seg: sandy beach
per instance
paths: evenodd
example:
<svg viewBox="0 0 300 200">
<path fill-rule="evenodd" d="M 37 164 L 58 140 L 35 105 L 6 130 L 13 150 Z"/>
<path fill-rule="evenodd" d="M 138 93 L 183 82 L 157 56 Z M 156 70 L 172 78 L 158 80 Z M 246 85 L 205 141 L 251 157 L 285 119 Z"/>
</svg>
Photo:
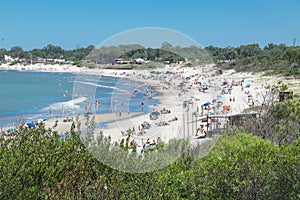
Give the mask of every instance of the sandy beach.
<svg viewBox="0 0 300 200">
<path fill-rule="evenodd" d="M 262 105 L 266 91 L 263 84 L 252 79 L 246 79 L 242 74 L 234 77 L 229 73 L 219 76 L 214 75 L 214 71 L 209 65 L 208 69 L 176 68 L 155 69 L 162 73 L 158 76 L 151 76 L 150 70 L 120 70 L 116 71 L 112 70 L 88 70 L 81 73 L 111 76 L 115 76 L 141 82 L 147 85 L 151 85 L 158 94 L 155 98 L 159 100 L 160 104 L 152 107 L 152 111 L 160 113 L 156 119 L 150 119 L 150 113 L 144 114 L 136 117 L 132 117 L 111 123 L 106 127 L 102 129 L 96 129 L 96 133 L 103 131 L 104 136 L 111 136 L 112 141 L 116 141 L 120 142 L 122 138 L 126 138 L 130 132 L 130 141 L 140 148 L 146 145 L 154 145 L 161 140 L 166 142 L 173 138 L 186 138 L 195 139 L 204 132 L 211 131 L 213 127 L 206 127 L 207 123 L 202 123 L 199 119 L 204 118 L 208 115 L 232 115 L 242 113 L 244 109 L 257 105 Z M 229 106 L 230 110 L 225 110 L 223 106 Z M 217 106 L 216 100 L 222 103 Z M 164 114 L 164 110 L 171 111 Z M 228 85 L 222 85 L 226 81 Z M 232 85 L 232 83 L 238 83 L 238 85 Z M 226 92 L 222 94 L 224 87 Z M 167 71 L 172 72 L 168 75 Z M 202 106 L 208 103 L 208 106 Z M 206 70 L 206 73 L 201 73 Z"/>
<path fill-rule="evenodd" d="M 95 129 L 96 134 L 102 131 L 105 136 L 110 136 L 113 142 L 119 141 L 123 138 L 127 138 L 129 133 L 131 144 L 137 145 L 140 148 L 151 145 L 155 145 L 160 140 L 166 142 L 173 138 L 187 138 L 194 139 L 218 127 L 208 126 L 209 122 L 202 122 L 207 116 L 216 115 L 232 115 L 241 113 L 246 109 L 263 103 L 266 92 L 267 92 L 266 85 L 274 83 L 276 79 L 266 77 L 262 79 L 260 74 L 253 75 L 249 73 L 236 73 L 232 71 L 226 71 L 221 75 L 216 75 L 213 66 L 208 66 L 201 68 L 184 68 L 179 65 L 172 67 L 168 66 L 164 68 L 149 70 L 119 70 L 103 69 L 71 68 L 64 71 L 64 66 L 54 67 L 49 71 L 58 71 L 92 75 L 117 77 L 139 82 L 152 88 L 157 94 L 154 98 L 161 103 L 157 105 L 150 105 L 151 112 L 147 113 L 140 112 L 132 113 L 123 113 L 122 117 L 115 113 L 99 114 L 95 115 L 95 123 L 112 122 L 103 127 Z M 65 118 L 53 118 L 45 121 L 46 128 L 52 128 L 62 134 L 71 129 L 72 121 Z M 46 67 L 36 66 L 30 66 L 34 70 L 44 70 Z M 226 121 L 219 120 L 220 128 L 225 127 Z M 78 120 L 84 123 L 85 118 L 81 115 Z M 20 69 L 20 65 L 14 68 Z M 150 116 L 151 113 L 155 113 L 155 115 Z M 2 65 L 1 69 L 6 69 Z"/>
</svg>

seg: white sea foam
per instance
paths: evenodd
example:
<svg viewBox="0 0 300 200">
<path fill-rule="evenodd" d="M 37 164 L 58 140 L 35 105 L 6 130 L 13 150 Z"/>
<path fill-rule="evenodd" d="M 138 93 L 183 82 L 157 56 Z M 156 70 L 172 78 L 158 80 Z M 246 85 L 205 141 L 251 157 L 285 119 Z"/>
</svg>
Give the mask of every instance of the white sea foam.
<svg viewBox="0 0 300 200">
<path fill-rule="evenodd" d="M 61 102 L 54 103 L 40 110 L 41 112 L 45 112 L 46 110 L 48 113 L 50 109 L 54 111 L 59 110 L 61 110 L 63 105 L 66 111 L 71 110 L 76 110 L 80 108 L 80 106 L 76 104 L 79 104 L 87 100 L 87 98 L 85 97 L 80 97 L 80 98 L 69 100 L 71 101 Z"/>
<path fill-rule="evenodd" d="M 107 86 L 99 84 L 89 82 L 79 81 L 75 81 L 75 83 L 79 83 L 87 85 L 95 86 L 96 87 L 107 88 L 122 92 L 124 92 L 128 93 L 128 92 L 127 90 L 123 90 L 119 88 L 111 86 Z"/>
</svg>

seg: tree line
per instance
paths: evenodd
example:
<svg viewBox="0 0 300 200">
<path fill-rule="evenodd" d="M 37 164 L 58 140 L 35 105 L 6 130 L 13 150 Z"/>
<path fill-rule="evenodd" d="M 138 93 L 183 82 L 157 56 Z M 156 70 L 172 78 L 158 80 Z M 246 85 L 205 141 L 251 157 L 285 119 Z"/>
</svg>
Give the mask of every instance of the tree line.
<svg viewBox="0 0 300 200">
<path fill-rule="evenodd" d="M 0 58 L 3 59 L 5 54 L 6 55 L 13 57 L 11 58 L 30 59 L 35 58 L 40 57 L 38 58 L 55 59 L 63 59 L 71 61 L 80 61 L 84 59 L 95 47 L 92 45 L 90 45 L 86 47 L 79 47 L 75 49 L 69 50 L 63 49 L 62 47 L 50 44 L 48 44 L 48 45 L 40 49 L 36 48 L 36 49 L 29 50 L 27 51 L 22 49 L 22 47 L 18 46 L 11 47 L 11 49 L 10 50 L 4 49 L 0 51 Z"/>
<path fill-rule="evenodd" d="M 300 46 L 288 46 L 284 44 L 278 44 L 270 43 L 262 48 L 258 44 L 254 44 L 242 45 L 238 47 L 227 47 L 223 48 L 211 46 L 205 47 L 205 49 L 210 55 L 220 68 L 221 67 L 228 69 L 234 69 L 237 71 L 250 71 L 254 72 L 263 71 L 270 73 L 278 73 L 290 76 L 300 77 Z"/>
<path fill-rule="evenodd" d="M 18 46 L 13 46 L 10 50 L 4 49 L 0 53 L 0 59 L 4 59 L 4 55 L 8 55 L 14 58 L 23 58 L 30 59 L 34 58 L 63 59 L 80 63 L 84 60 L 98 64 L 112 63 L 115 58 L 122 57 L 125 59 L 146 58 L 153 61 L 170 61 L 175 63 L 184 60 L 193 63 L 193 66 L 204 64 L 210 64 L 215 62 L 218 67 L 225 69 L 234 69 L 237 71 L 262 72 L 276 74 L 281 74 L 289 76 L 300 77 L 300 46 L 288 46 L 284 44 L 279 44 L 270 43 L 262 48 L 257 44 L 242 45 L 238 47 L 226 47 L 224 48 L 212 46 L 208 46 L 203 49 L 197 46 L 192 45 L 188 47 L 172 46 L 169 42 L 164 42 L 161 47 L 156 49 L 146 48 L 137 44 L 133 44 L 113 46 L 103 46 L 100 48 L 96 48 L 92 45 L 71 50 L 66 50 L 58 46 L 50 44 L 40 49 L 34 49 L 26 51 Z"/>
</svg>

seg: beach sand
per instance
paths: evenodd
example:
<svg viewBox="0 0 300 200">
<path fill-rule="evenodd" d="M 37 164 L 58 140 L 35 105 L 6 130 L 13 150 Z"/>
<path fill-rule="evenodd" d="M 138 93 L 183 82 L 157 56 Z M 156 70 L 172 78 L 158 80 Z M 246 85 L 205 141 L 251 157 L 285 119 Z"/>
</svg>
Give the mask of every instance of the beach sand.
<svg viewBox="0 0 300 200">
<path fill-rule="evenodd" d="M 178 67 L 167 67 L 154 70 L 160 72 L 159 76 L 151 76 L 150 70 L 122 70 L 98 69 L 90 69 L 82 68 L 79 74 L 89 74 L 103 76 L 110 76 L 129 79 L 150 86 L 154 89 L 157 94 L 154 98 L 159 100 L 160 104 L 150 106 L 152 111 L 160 112 L 162 109 L 170 110 L 170 113 L 160 114 L 157 119 L 151 121 L 149 113 L 125 113 L 120 117 L 113 113 L 95 115 L 96 123 L 101 123 L 111 121 L 106 127 L 97 128 L 95 133 L 102 131 L 105 136 L 111 136 L 112 141 L 115 142 L 127 137 L 126 135 L 129 129 L 135 130 L 130 139 L 135 141 L 141 148 L 148 139 L 150 143 L 157 142 L 158 138 L 166 142 L 173 138 L 195 138 L 198 130 L 201 124 L 207 129 L 212 129 L 213 127 L 205 127 L 206 123 L 199 121 L 200 118 L 205 118 L 210 112 L 220 110 L 222 115 L 230 115 L 242 113 L 243 111 L 251 106 L 262 104 L 267 90 L 265 86 L 270 83 L 271 79 L 266 81 L 266 76 L 263 80 L 260 75 L 253 75 L 249 73 L 236 73 L 232 71 L 226 71 L 221 75 L 215 76 L 215 70 L 210 66 L 198 69 Z M 56 118 L 45 121 L 46 128 L 52 128 L 60 133 L 64 133 L 70 130 L 72 122 L 64 122 L 64 119 L 60 118 L 56 127 L 53 128 Z M 223 87 L 222 83 L 226 80 L 230 85 L 232 81 L 237 82 L 243 80 L 243 90 L 240 85 L 232 86 L 232 90 L 228 93 L 222 94 Z M 212 104 L 214 100 L 222 101 L 222 106 L 216 110 L 216 103 Z M 150 124 L 150 128 L 143 129 L 145 133 L 139 134 L 143 127 L 141 126 L 146 123 Z M 230 106 L 230 110 L 225 112 L 222 108 L 223 105 Z M 203 105 L 208 102 L 210 103 L 208 109 L 202 109 Z M 208 90 L 203 91 L 204 83 L 208 86 Z M 79 121 L 84 122 L 84 118 L 81 116 Z M 246 84 L 251 84 L 251 87 L 245 87 Z M 251 101 L 249 101 L 249 95 L 251 95 Z M 163 122 L 168 123 L 162 126 Z M 201 86 L 196 82 L 201 82 Z M 186 101 L 187 105 L 183 106 Z M 168 71 L 173 73 L 166 73 Z"/>
</svg>

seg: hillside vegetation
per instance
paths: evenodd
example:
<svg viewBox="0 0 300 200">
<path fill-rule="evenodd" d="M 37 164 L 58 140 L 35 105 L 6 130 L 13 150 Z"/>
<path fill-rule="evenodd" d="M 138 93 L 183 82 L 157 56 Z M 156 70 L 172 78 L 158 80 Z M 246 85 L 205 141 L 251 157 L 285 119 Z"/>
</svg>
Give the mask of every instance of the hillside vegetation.
<svg viewBox="0 0 300 200">
<path fill-rule="evenodd" d="M 264 71 L 267 74 L 281 74 L 287 76 L 292 76 L 298 78 L 300 77 L 300 46 L 288 46 L 284 44 L 277 45 L 277 44 L 270 43 L 262 49 L 258 44 L 243 45 L 238 47 L 230 47 L 222 48 L 211 46 L 206 47 L 205 49 L 211 56 L 218 66 L 224 69 L 234 69 L 238 72 L 244 71 L 251 72 L 260 72 Z"/>
<path fill-rule="evenodd" d="M 192 148 L 174 162 L 170 163 L 167 168 L 151 172 L 131 174 L 115 170 L 103 164 L 90 153 L 79 136 L 80 132 L 72 129 L 65 139 L 61 139 L 57 133 L 45 128 L 41 123 L 39 129 L 22 129 L 14 138 L 8 139 L 0 138 L 0 199 L 156 199 L 288 199 L 295 200 L 300 198 L 300 141 L 299 100 L 292 100 L 275 105 L 262 108 L 263 117 L 256 121 L 252 122 L 252 129 L 248 127 L 232 127 L 222 134 L 213 149 L 204 157 L 199 157 Z M 99 137 L 98 143 L 108 144 L 109 138 Z M 109 153 L 111 146 L 105 146 Z M 135 156 L 128 152 L 128 157 Z M 269 118 L 270 114 L 277 117 Z"/>
</svg>

